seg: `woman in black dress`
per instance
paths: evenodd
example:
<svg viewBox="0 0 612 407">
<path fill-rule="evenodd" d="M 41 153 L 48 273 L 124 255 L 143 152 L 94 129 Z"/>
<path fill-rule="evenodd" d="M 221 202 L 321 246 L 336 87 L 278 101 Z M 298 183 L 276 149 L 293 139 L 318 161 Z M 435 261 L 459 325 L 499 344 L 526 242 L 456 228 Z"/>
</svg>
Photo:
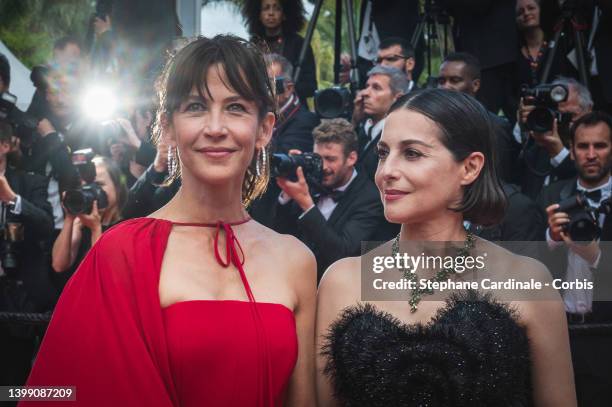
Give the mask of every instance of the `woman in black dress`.
<svg viewBox="0 0 612 407">
<path fill-rule="evenodd" d="M 370 297 L 360 305 L 368 286 L 364 284 L 372 270 L 367 254 L 359 258 L 342 259 L 329 267 L 319 286 L 317 315 L 318 365 L 318 406 L 575 406 L 576 402 L 565 313 L 559 294 L 549 287 L 532 293 L 538 302 L 515 289 L 495 292 L 481 285 L 477 290 L 457 290 L 431 295 L 419 288 L 402 290 L 397 302 Z M 415 281 L 460 282 L 507 281 L 513 278 L 550 283 L 550 274 L 542 264 L 532 259 L 516 255 L 488 241 L 476 238 L 464 229 L 465 221 L 483 225 L 496 224 L 503 215 L 505 200 L 495 170 L 492 146 L 493 125 L 486 110 L 472 96 L 438 88 L 402 96 L 390 109 L 378 147 L 379 161 L 375 179 L 383 200 L 386 220 L 403 225 L 398 237 L 374 250 L 387 256 L 399 255 L 399 245 L 416 244 L 419 251 L 429 252 L 434 243 L 464 242 L 456 248 L 458 257 L 485 255 L 484 267 L 465 270 L 449 266 L 416 269 Z M 412 278 L 405 269 L 388 269 L 391 279 Z"/>
</svg>

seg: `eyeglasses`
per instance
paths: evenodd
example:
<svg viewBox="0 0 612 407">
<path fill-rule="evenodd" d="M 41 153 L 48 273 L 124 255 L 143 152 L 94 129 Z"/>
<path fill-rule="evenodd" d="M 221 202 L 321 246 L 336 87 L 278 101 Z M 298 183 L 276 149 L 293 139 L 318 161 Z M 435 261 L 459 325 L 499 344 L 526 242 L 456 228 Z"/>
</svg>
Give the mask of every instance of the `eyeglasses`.
<svg viewBox="0 0 612 407">
<path fill-rule="evenodd" d="M 396 55 L 391 55 L 383 57 L 379 57 L 375 60 L 376 64 L 380 64 L 384 61 L 391 63 L 393 63 L 401 59 L 407 59 L 412 58 L 403 55 L 399 55 L 395 54 Z"/>
</svg>

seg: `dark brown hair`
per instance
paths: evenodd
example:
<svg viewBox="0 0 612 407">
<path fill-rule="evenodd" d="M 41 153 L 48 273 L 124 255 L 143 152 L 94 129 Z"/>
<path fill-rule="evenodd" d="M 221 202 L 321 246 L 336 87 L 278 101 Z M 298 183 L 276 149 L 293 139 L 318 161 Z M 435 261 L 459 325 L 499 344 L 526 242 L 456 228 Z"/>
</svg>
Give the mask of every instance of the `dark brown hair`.
<svg viewBox="0 0 612 407">
<path fill-rule="evenodd" d="M 263 55 L 255 45 L 238 37 L 230 35 L 218 35 L 211 39 L 200 37 L 186 45 L 170 58 L 157 83 L 157 89 L 159 105 L 153 130 L 153 136 L 155 143 L 160 140 L 163 130 L 162 122 L 164 118 L 170 121 L 174 112 L 178 110 L 182 102 L 188 98 L 193 88 L 197 89 L 200 96 L 204 99 L 204 92 L 210 96 L 206 77 L 211 68 L 219 71 L 221 80 L 228 81 L 224 84 L 245 99 L 256 104 L 260 121 L 268 112 L 275 112 L 276 106 L 273 86 L 268 74 Z M 255 173 L 256 152 L 247 171 L 243 185 L 243 202 L 247 205 L 264 191 L 268 182 L 269 172 L 258 178 Z M 169 182 L 180 176 L 180 167 Z M 269 171 L 269 163 L 265 163 L 264 168 Z"/>
<path fill-rule="evenodd" d="M 286 34 L 294 34 L 300 31 L 305 24 L 304 9 L 302 0 L 278 0 L 284 16 L 282 23 L 282 32 Z M 248 31 L 252 36 L 261 37 L 265 37 L 265 28 L 260 19 L 262 0 L 245 0 L 242 8 L 242 12 Z"/>
<path fill-rule="evenodd" d="M 496 161 L 494 143 L 495 125 L 492 121 L 487 110 L 473 97 L 462 92 L 440 89 L 427 89 L 401 96 L 390 108 L 389 113 L 402 109 L 414 111 L 424 115 L 434 122 L 440 130 L 440 139 L 442 143 L 451 153 L 456 161 L 460 162 L 474 152 L 481 152 L 485 158 L 484 165 L 477 179 L 471 184 L 464 187 L 463 199 L 459 206 L 451 209 L 463 213 L 464 219 L 479 225 L 487 226 L 496 224 L 500 222 L 504 214 L 506 203 L 505 195 L 496 172 Z M 444 180 L 432 180 L 432 182 L 444 182 Z"/>
</svg>

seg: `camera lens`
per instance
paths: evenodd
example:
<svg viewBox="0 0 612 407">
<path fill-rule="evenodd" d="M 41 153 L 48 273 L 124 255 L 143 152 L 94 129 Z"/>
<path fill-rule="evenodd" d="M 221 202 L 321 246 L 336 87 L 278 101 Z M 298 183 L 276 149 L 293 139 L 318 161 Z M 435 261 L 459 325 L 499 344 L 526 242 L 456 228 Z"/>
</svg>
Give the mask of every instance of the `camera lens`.
<svg viewBox="0 0 612 407">
<path fill-rule="evenodd" d="M 558 103 L 562 102 L 566 100 L 568 95 L 567 89 L 563 86 L 559 85 L 555 85 L 557 86 L 553 86 L 550 92 L 550 97 L 554 102 Z"/>
<path fill-rule="evenodd" d="M 88 201 L 90 201 L 88 195 L 81 188 L 76 190 L 70 190 L 66 192 L 64 199 L 64 205 L 67 211 L 74 215 L 82 214 L 87 213 L 88 206 L 91 206 Z"/>
<path fill-rule="evenodd" d="M 552 130 L 554 118 L 554 113 L 550 109 L 546 108 L 536 108 L 528 115 L 526 125 L 528 129 L 539 133 L 543 133 Z"/>
</svg>

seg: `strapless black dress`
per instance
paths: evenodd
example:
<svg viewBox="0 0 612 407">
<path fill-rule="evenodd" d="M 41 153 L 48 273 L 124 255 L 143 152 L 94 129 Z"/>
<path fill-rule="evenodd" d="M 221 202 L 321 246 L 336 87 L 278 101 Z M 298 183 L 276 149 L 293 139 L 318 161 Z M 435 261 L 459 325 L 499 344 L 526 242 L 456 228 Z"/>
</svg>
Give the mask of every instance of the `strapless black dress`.
<svg viewBox="0 0 612 407">
<path fill-rule="evenodd" d="M 362 304 L 347 308 L 331 327 L 323 351 L 328 361 L 325 372 L 331 379 L 336 397 L 344 407 L 400 406 L 515 407 L 532 405 L 529 344 L 525 329 L 517 324 L 517 313 L 508 307 L 474 291 L 451 297 L 430 323 L 407 325 L 370 304 Z"/>
</svg>

